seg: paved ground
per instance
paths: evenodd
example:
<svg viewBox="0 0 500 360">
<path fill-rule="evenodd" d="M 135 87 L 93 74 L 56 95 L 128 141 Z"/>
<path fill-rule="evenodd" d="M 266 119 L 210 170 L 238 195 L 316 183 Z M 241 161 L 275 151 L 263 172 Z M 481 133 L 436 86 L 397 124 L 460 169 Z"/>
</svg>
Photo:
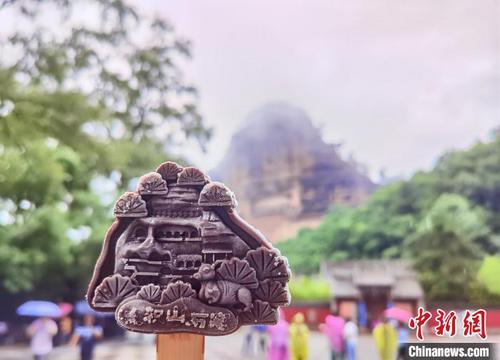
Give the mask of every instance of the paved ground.
<svg viewBox="0 0 500 360">
<path fill-rule="evenodd" d="M 95 360 L 114 360 L 155 359 L 155 347 L 154 343 L 155 337 L 150 335 L 136 336 L 134 335 L 124 340 L 108 341 L 102 342 L 97 346 Z M 232 335 L 221 337 L 206 337 L 206 360 L 257 360 L 264 359 L 264 356 L 244 357 L 240 354 L 245 332 L 241 330 Z M 327 340 L 319 333 L 313 331 L 310 342 L 311 352 L 310 359 L 315 360 L 329 359 Z M 0 347 L 0 360 L 23 360 L 31 358 L 29 351 L 26 347 L 14 346 Z M 371 336 L 365 335 L 360 338 L 358 349 L 358 360 L 366 360 L 377 359 L 375 345 Z M 78 360 L 78 355 L 77 348 L 65 347 L 58 347 L 51 355 L 50 360 Z M 487 341 L 500 343 L 500 336 L 490 337 Z M 497 358 L 500 359 L 500 348 L 497 344 Z M 455 338 L 454 341 L 463 343 L 464 339 Z M 430 341 L 436 341 L 435 338 Z"/>
<path fill-rule="evenodd" d="M 149 335 L 137 336 L 133 336 L 125 340 L 115 341 L 106 341 L 99 344 L 96 348 L 95 360 L 100 360 L 155 359 L 155 337 Z M 242 357 L 241 352 L 245 331 L 243 330 L 228 336 L 220 337 L 206 337 L 206 360 L 235 360 L 264 359 L 266 356 Z M 328 359 L 328 344 L 325 338 L 321 334 L 313 332 L 310 340 L 311 350 L 311 359 Z M 0 360 L 13 360 L 30 359 L 29 351 L 26 347 L 14 346 L 0 347 Z M 78 360 L 78 354 L 77 349 L 66 346 L 56 348 L 51 355 L 50 360 Z M 371 338 L 367 337 L 362 339 L 361 353 L 359 359 L 373 359 L 375 348 Z"/>
</svg>

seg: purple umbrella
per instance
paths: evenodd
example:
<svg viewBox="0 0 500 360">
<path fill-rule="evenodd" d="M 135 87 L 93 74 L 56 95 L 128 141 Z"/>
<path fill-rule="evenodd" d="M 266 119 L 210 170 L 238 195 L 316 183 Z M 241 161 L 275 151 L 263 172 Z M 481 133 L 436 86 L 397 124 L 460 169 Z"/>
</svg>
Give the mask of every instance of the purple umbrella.
<svg viewBox="0 0 500 360">
<path fill-rule="evenodd" d="M 17 308 L 16 313 L 21 316 L 44 317 L 59 317 L 62 315 L 61 310 L 57 304 L 47 301 L 35 300 L 31 300 L 24 303 Z"/>
</svg>

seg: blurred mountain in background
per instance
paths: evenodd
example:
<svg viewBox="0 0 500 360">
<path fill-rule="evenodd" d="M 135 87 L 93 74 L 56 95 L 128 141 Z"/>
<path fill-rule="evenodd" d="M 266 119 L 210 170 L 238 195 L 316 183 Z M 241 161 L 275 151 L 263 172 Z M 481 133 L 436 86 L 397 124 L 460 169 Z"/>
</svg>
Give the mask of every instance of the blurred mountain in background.
<svg viewBox="0 0 500 360">
<path fill-rule="evenodd" d="M 211 173 L 212 178 L 225 182 L 237 195 L 239 203 L 239 211 L 255 226 L 261 230 L 272 241 L 277 241 L 294 235 L 301 227 L 316 227 L 320 222 L 322 217 L 333 204 L 341 204 L 356 205 L 361 203 L 374 191 L 375 185 L 364 172 L 361 166 L 352 160 L 344 160 L 339 153 L 339 145 L 326 143 L 322 138 L 320 129 L 314 127 L 306 113 L 300 109 L 286 104 L 275 103 L 264 106 L 251 114 L 240 129 L 233 136 L 228 150 L 222 161 Z"/>
</svg>

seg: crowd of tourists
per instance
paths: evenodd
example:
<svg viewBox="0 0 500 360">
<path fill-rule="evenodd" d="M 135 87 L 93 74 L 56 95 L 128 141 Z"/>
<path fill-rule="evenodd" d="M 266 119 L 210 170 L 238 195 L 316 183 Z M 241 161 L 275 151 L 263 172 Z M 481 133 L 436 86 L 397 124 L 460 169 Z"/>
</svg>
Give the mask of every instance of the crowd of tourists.
<svg viewBox="0 0 500 360">
<path fill-rule="evenodd" d="M 26 332 L 30 339 L 30 345 L 31 351 L 35 360 L 42 360 L 46 359 L 53 349 L 54 337 L 59 336 L 58 341 L 60 345 L 69 344 L 79 347 L 81 360 L 92 360 L 96 341 L 104 336 L 102 327 L 95 324 L 95 317 L 91 315 L 85 315 L 81 324 L 73 326 L 72 319 L 68 316 L 61 318 L 58 323 L 54 320 L 48 317 L 39 318 L 33 321 L 27 328 Z"/>
<path fill-rule="evenodd" d="M 282 313 L 277 324 L 273 326 L 257 325 L 251 327 L 245 337 L 241 354 L 246 357 L 273 360 L 302 360 L 309 359 L 310 346 L 309 341 L 309 330 L 303 314 L 299 312 L 293 316 L 291 323 L 287 322 Z M 357 324 L 353 319 L 332 314 L 327 316 L 324 323 L 319 325 L 319 330 L 327 337 L 330 348 L 330 359 L 335 360 L 353 360 L 360 359 L 358 355 L 358 340 L 360 331 Z M 373 327 L 372 334 L 380 360 L 396 360 L 404 359 L 405 349 L 409 334 L 409 329 L 405 323 L 383 317 Z"/>
<path fill-rule="evenodd" d="M 273 360 L 303 360 L 310 359 L 310 332 L 303 313 L 298 312 L 292 317 L 290 324 L 282 313 L 277 324 L 272 326 L 258 325 L 251 326 L 245 336 L 242 349 L 243 357 Z M 101 326 L 95 324 L 95 317 L 91 315 L 86 315 L 80 318 L 79 323 L 75 325 L 72 318 L 68 316 L 61 317 L 57 322 L 49 317 L 42 317 L 35 320 L 27 327 L 26 333 L 30 338 L 31 350 L 35 360 L 44 360 L 52 350 L 54 341 L 61 345 L 67 344 L 80 347 L 80 360 L 92 360 L 96 341 L 103 337 L 103 330 Z M 360 331 L 357 324 L 353 319 L 332 314 L 327 316 L 319 328 L 322 334 L 327 338 L 330 349 L 330 359 L 335 360 L 358 360 L 358 341 Z M 408 341 L 409 331 L 405 323 L 395 321 L 383 317 L 373 328 L 372 333 L 380 360 L 387 360 L 404 359 L 405 345 Z"/>
</svg>

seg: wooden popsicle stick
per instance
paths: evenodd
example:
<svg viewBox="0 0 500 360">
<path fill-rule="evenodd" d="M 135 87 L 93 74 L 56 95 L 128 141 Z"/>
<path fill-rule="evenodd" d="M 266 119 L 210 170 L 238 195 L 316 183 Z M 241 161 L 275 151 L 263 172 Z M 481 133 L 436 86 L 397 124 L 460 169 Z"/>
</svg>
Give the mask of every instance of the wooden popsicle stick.
<svg viewBox="0 0 500 360">
<path fill-rule="evenodd" d="M 203 360 L 205 351 L 204 347 L 205 343 L 205 337 L 201 335 L 186 333 L 174 333 L 172 334 L 161 334 L 157 335 L 157 360 Z"/>
</svg>

